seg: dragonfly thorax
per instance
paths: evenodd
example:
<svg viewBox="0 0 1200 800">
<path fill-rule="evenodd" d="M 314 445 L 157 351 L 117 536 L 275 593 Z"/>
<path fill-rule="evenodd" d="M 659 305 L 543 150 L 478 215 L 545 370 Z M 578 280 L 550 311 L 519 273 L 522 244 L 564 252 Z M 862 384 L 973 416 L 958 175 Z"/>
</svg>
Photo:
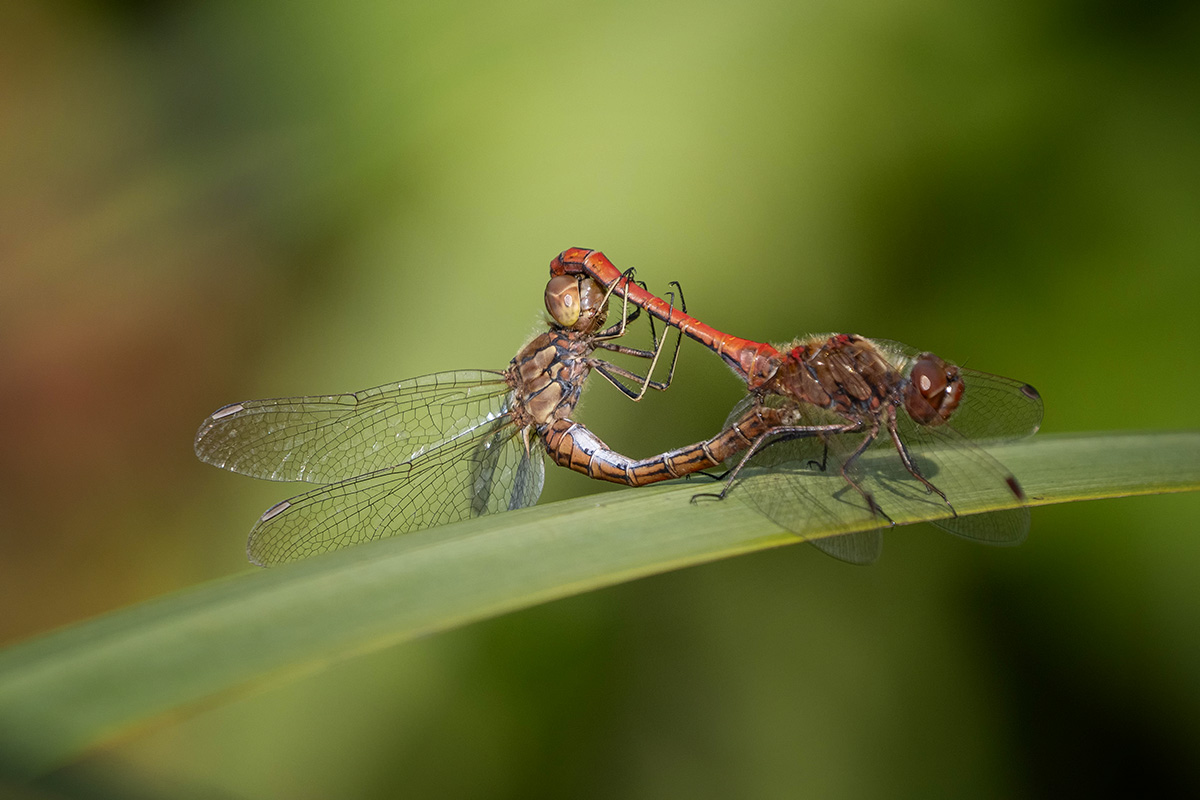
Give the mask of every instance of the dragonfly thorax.
<svg viewBox="0 0 1200 800">
<path fill-rule="evenodd" d="M 506 377 L 516 396 L 524 398 L 519 425 L 539 427 L 570 415 L 578 402 L 590 369 L 588 358 L 594 350 L 594 337 L 568 329 L 550 331 L 536 337 L 517 354 L 506 372 Z"/>
<path fill-rule="evenodd" d="M 887 404 L 899 404 L 903 377 L 870 340 L 855 335 L 837 334 L 830 336 L 812 337 L 794 342 L 785 354 L 779 370 L 765 385 L 766 392 L 790 397 L 800 402 L 826 409 L 846 418 L 859 419 L 876 415 Z"/>
</svg>

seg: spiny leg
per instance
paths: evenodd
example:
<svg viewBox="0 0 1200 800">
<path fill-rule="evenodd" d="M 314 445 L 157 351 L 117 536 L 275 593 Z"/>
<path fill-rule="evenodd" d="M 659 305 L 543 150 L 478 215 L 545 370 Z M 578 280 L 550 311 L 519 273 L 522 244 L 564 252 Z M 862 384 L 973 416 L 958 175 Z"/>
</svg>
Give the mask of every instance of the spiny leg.
<svg viewBox="0 0 1200 800">
<path fill-rule="evenodd" d="M 867 503 L 870 511 L 886 520 L 892 526 L 896 525 L 894 521 L 876 502 L 872 493 L 865 490 L 849 475 L 849 469 L 858 458 L 867 450 L 877 437 L 880 430 L 879 422 L 877 418 L 872 421 L 872 427 L 860 444 L 842 465 L 840 471 L 844 480 L 862 496 Z"/>
<path fill-rule="evenodd" d="M 737 464 L 719 479 L 724 480 L 726 485 L 720 493 L 703 493 L 692 496 L 691 502 L 696 502 L 698 498 L 707 497 L 723 501 L 733 487 L 737 477 L 752 457 L 767 447 L 786 441 L 803 438 L 841 434 L 856 431 L 861 427 L 861 423 L 849 423 L 812 426 L 778 426 L 770 429 L 759 435 L 743 455 Z"/>
<path fill-rule="evenodd" d="M 598 359 L 590 359 L 590 366 L 635 402 L 640 400 L 650 388 L 660 391 L 666 390 L 672 381 L 683 334 L 677 331 L 676 343 L 668 376 L 665 382 L 652 380 L 652 375 L 666 342 L 665 336 L 660 342 L 655 333 L 651 316 L 651 331 L 655 347 L 652 352 L 630 348 L 603 341 L 597 342 L 597 347 L 627 355 L 650 359 L 651 363 L 644 377 L 612 363 Z M 624 322 L 618 326 L 619 332 L 611 328 L 598 334 L 597 338 L 615 338 L 624 333 Z M 635 392 L 616 379 L 618 375 L 641 385 L 640 391 Z M 674 309 L 674 293 L 670 293 L 671 308 Z"/>
<path fill-rule="evenodd" d="M 895 406 L 888 406 L 887 426 L 890 437 L 907 471 L 925 486 L 928 493 L 933 493 L 938 495 L 957 518 L 957 513 L 945 494 L 937 487 L 924 477 L 899 434 Z"/>
<path fill-rule="evenodd" d="M 652 350 L 642 350 L 609 344 L 605 341 L 624 336 L 627 326 L 638 318 L 642 308 L 636 305 L 630 313 L 627 308 L 631 302 L 627 296 L 622 296 L 623 321 L 593 335 L 598 347 L 646 357 L 660 347 L 655 326 L 655 319 L 652 314 L 649 318 L 652 340 Z M 686 304 L 680 283 L 673 281 L 669 284 L 675 287 L 679 294 L 682 311 L 686 312 Z M 628 281 L 633 274 L 631 269 L 625 273 L 627 282 L 631 282 L 648 292 L 646 283 L 641 281 Z M 609 302 L 614 288 L 609 286 L 603 299 L 605 303 Z M 669 293 L 670 301 L 670 309 L 674 310 L 674 293 Z M 677 341 L 676 350 L 677 355 L 679 345 Z M 683 337 L 681 331 L 677 337 Z"/>
<path fill-rule="evenodd" d="M 660 391 L 665 390 L 667 386 L 655 381 L 649 380 L 648 376 L 644 376 L 633 372 L 610 362 L 597 359 L 590 359 L 590 366 L 628 397 L 636 402 L 641 399 L 647 389 L 652 388 Z M 640 390 L 635 391 L 624 384 L 617 378 L 624 378 L 641 386 Z"/>
<path fill-rule="evenodd" d="M 667 378 L 665 382 L 664 388 L 671 384 L 677 364 L 683 333 L 681 329 L 676 328 L 676 341 Z M 680 303 L 680 308 L 682 312 L 687 313 L 686 303 L 681 284 L 676 281 L 670 281 L 669 286 L 673 287 L 678 294 Z M 670 306 L 673 310 L 674 304 L 675 291 L 670 294 Z M 650 315 L 652 335 L 654 330 L 653 323 L 653 315 Z"/>
<path fill-rule="evenodd" d="M 755 439 L 736 465 L 718 480 L 725 480 L 725 485 L 719 493 L 699 493 L 692 496 L 689 502 L 696 503 L 699 498 L 712 498 L 723 501 L 731 489 L 738 475 L 751 457 L 764 447 L 767 439 L 773 435 L 772 431 L 766 431 Z"/>
<path fill-rule="evenodd" d="M 642 395 L 649 387 L 663 392 L 671 385 L 678 360 L 683 334 L 681 329 L 676 328 L 676 340 L 666 381 L 651 381 L 652 374 L 666 340 L 660 342 L 657 337 L 654 315 L 649 315 L 649 321 L 653 345 L 652 362 L 642 389 Z M 598 347 L 644 358 L 651 358 L 651 352 L 618 346 L 610 343 L 599 342 Z M 681 286 L 676 280 L 669 283 L 677 291 L 666 293 L 670 300 L 668 314 L 674 310 L 676 292 L 678 292 L 681 310 L 686 313 L 686 303 Z M 644 282 L 637 282 L 643 289 L 647 288 Z M 639 395 L 635 400 L 641 399 Z M 627 303 L 629 298 L 625 297 Z"/>
<path fill-rule="evenodd" d="M 652 359 L 652 364 L 645 379 L 627 372 L 621 374 L 643 384 L 642 395 L 647 387 L 662 391 L 669 387 L 672 381 L 679 354 L 683 332 L 677 329 L 676 340 L 668 376 L 666 381 L 652 381 L 652 374 L 665 343 L 658 340 L 653 316 L 649 317 L 653 350 L 638 349 L 616 344 L 605 340 L 617 338 L 624 335 L 626 324 L 637 317 L 638 309 L 626 316 L 622 323 L 599 333 L 595 337 L 596 347 L 631 356 Z M 678 290 L 682 309 L 686 311 L 686 304 L 681 287 L 676 281 L 671 283 Z M 674 309 L 675 293 L 670 293 L 670 309 Z M 624 304 L 628 305 L 628 297 L 623 297 Z M 644 282 L 636 282 L 645 290 Z M 632 269 L 627 274 L 632 275 Z M 640 399 L 641 395 L 633 399 Z"/>
<path fill-rule="evenodd" d="M 619 338 L 625 335 L 627 325 L 637 319 L 641 312 L 641 308 L 636 305 L 631 313 L 628 298 L 622 297 L 622 305 L 621 322 L 596 334 L 596 339 L 606 339 Z M 601 306 L 609 302 L 614 292 L 614 286 L 608 286 L 602 301 Z M 626 280 L 631 281 L 636 271 L 631 268 L 622 273 Z"/>
</svg>

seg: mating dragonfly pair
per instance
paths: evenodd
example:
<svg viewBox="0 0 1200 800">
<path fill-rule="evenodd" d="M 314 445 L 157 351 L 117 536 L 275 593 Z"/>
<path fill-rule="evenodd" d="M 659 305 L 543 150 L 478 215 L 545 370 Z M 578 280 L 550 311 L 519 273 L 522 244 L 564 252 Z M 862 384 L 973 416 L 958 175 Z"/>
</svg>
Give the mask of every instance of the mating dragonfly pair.
<svg viewBox="0 0 1200 800">
<path fill-rule="evenodd" d="M 686 309 L 652 294 L 597 251 L 575 248 L 553 259 L 545 297 L 551 328 L 524 346 L 504 371 L 475 370 L 439 373 L 349 394 L 249 401 L 222 407 L 205 420 L 196 436 L 195 451 L 202 461 L 255 477 L 323 485 L 268 509 L 249 534 L 249 560 L 266 566 L 354 544 L 498 511 L 527 507 L 538 500 L 544 479 L 543 450 L 558 464 L 599 479 L 640 487 L 731 463 L 718 499 L 736 491 L 775 522 L 800 534 L 819 518 L 826 530 L 845 530 L 843 535 L 811 540 L 819 548 L 846 561 L 869 564 L 881 552 L 880 528 L 893 523 L 885 508 L 894 502 L 934 503 L 930 520 L 957 535 L 997 544 L 1018 543 L 1028 533 L 1029 512 L 1018 480 L 976 444 L 1015 439 L 1036 433 L 1042 418 L 1042 400 L 1030 385 L 964 368 L 893 342 L 842 334 L 802 338 L 782 349 L 722 333 L 687 315 Z M 643 460 L 627 459 L 571 418 L 587 378 L 594 369 L 634 400 L 670 384 L 682 335 L 713 349 L 746 382 L 747 392 L 716 437 Z M 640 350 L 615 343 L 643 310 L 650 318 L 653 349 Z M 1004 510 L 959 517 L 954 496 L 989 491 Z M 654 334 L 654 318 L 678 330 L 668 376 L 662 383 L 651 379 L 667 340 Z M 644 359 L 650 366 L 643 377 L 595 355 L 597 349 Z M 813 473 L 841 476 L 837 489 L 814 490 Z M 611 295 L 622 299 L 621 321 L 605 328 Z M 870 452 L 885 448 L 895 452 L 885 462 Z"/>
</svg>

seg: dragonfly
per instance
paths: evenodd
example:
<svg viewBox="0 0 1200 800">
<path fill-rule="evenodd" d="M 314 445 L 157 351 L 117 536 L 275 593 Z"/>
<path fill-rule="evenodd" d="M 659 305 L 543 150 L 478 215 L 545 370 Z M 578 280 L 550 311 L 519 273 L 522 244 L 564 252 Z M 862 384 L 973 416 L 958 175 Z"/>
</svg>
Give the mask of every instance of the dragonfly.
<svg viewBox="0 0 1200 800">
<path fill-rule="evenodd" d="M 727 425 L 759 431 L 728 472 L 723 490 L 712 497 L 725 498 L 748 466 L 760 467 L 764 474 L 743 482 L 747 500 L 779 525 L 800 534 L 822 517 L 826 528 L 848 530 L 844 535 L 810 540 L 821 550 L 851 563 L 870 563 L 879 557 L 882 545 L 879 528 L 894 524 L 877 495 L 887 491 L 888 502 L 916 510 L 944 529 L 961 536 L 993 544 L 1017 544 L 1027 536 L 1030 520 L 1026 494 L 1015 476 L 977 445 L 981 442 L 1004 442 L 1031 436 L 1040 428 L 1044 406 L 1037 389 L 1026 383 L 962 367 L 897 342 L 848 334 L 826 334 L 803 337 L 781 347 L 726 334 L 669 305 L 623 274 L 599 251 L 573 247 L 551 261 L 551 275 L 586 275 L 717 353 L 746 384 L 748 394 L 731 412 Z M 825 474 L 831 457 L 843 481 L 840 490 L 818 492 L 799 477 L 804 470 Z M 959 516 L 951 498 L 968 495 L 989 497 L 999 511 Z M 878 443 L 895 451 L 900 461 L 885 461 L 870 451 Z"/>
<path fill-rule="evenodd" d="M 633 349 L 616 343 L 641 310 L 625 305 L 621 321 L 605 329 L 610 292 L 585 276 L 553 276 L 544 291 L 550 328 L 527 343 L 504 370 L 465 370 L 436 373 L 351 393 L 245 401 L 221 407 L 202 422 L 195 439 L 195 453 L 201 461 L 242 474 L 270 480 L 309 482 L 321 486 L 274 505 L 261 516 L 248 537 L 247 556 L 260 567 L 291 561 L 362 542 L 537 503 L 544 481 L 543 451 L 557 464 L 601 480 L 640 486 L 711 468 L 750 445 L 763 426 L 780 422 L 775 417 L 724 431 L 706 441 L 637 461 L 615 452 L 585 426 L 570 419 L 590 372 L 596 371 L 635 401 L 649 388 L 666 390 L 678 356 L 679 336 L 666 382 L 650 380 L 666 340 L 653 335 L 654 350 Z M 597 349 L 650 360 L 645 378 L 593 354 Z M 622 378 L 641 386 L 639 391 L 623 384 Z"/>
</svg>

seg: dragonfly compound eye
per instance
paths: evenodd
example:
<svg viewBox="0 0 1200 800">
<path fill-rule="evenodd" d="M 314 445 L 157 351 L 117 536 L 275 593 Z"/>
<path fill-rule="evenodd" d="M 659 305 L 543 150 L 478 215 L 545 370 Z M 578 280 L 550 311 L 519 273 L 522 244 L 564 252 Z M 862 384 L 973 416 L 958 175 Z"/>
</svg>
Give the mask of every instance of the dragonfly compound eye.
<svg viewBox="0 0 1200 800">
<path fill-rule="evenodd" d="M 566 328 L 571 328 L 575 326 L 579 319 L 581 311 L 579 281 L 575 276 L 560 275 L 550 279 L 545 289 L 545 303 L 547 310 L 557 325 Z"/>
<path fill-rule="evenodd" d="M 590 278 L 580 276 L 579 283 L 580 312 L 582 319 L 574 326 L 579 330 L 589 332 L 595 331 L 602 327 L 607 317 L 608 306 L 607 301 L 607 293 L 597 282 Z"/>
<path fill-rule="evenodd" d="M 936 425 L 946 421 L 958 407 L 964 391 L 964 387 L 958 367 L 945 361 L 932 353 L 923 353 L 918 357 L 909 376 L 909 380 L 904 392 L 905 410 L 914 421 L 923 425 Z"/>
</svg>

